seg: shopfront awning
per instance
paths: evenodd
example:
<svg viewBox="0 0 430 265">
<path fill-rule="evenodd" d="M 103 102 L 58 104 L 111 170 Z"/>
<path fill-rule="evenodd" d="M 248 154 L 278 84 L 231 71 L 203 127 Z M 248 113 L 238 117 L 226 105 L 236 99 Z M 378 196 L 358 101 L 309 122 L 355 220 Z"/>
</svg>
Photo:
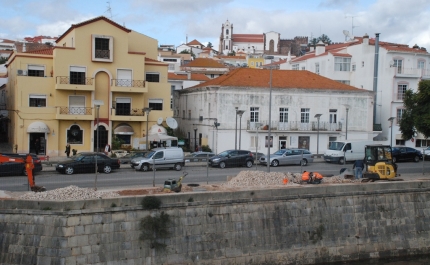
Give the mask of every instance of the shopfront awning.
<svg viewBox="0 0 430 265">
<path fill-rule="evenodd" d="M 171 140 L 178 140 L 178 138 L 176 137 L 171 136 L 162 134 L 149 134 L 148 136 L 148 140 L 153 142 L 157 142 Z"/>
<path fill-rule="evenodd" d="M 121 123 L 123 124 L 119 124 L 114 130 L 114 134 L 123 135 L 133 135 L 134 133 L 134 132 L 133 128 L 129 125 L 125 123 Z"/>
<path fill-rule="evenodd" d="M 49 128 L 44 122 L 38 121 L 30 124 L 27 129 L 27 133 L 50 133 L 50 129 Z"/>
</svg>

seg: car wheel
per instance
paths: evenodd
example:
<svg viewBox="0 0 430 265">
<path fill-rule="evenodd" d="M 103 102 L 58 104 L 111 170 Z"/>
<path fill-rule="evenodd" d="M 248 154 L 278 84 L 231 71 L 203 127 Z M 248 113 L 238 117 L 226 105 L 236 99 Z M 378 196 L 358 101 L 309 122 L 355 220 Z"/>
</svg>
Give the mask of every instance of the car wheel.
<svg viewBox="0 0 430 265">
<path fill-rule="evenodd" d="M 219 167 L 221 168 L 225 168 L 226 166 L 225 162 L 220 162 Z"/>
<path fill-rule="evenodd" d="M 392 160 L 393 163 L 396 163 L 397 162 L 397 158 L 395 157 L 393 157 Z"/>
<path fill-rule="evenodd" d="M 176 171 L 180 171 L 182 169 L 182 165 L 180 163 L 176 163 L 174 167 L 174 168 Z"/>
<path fill-rule="evenodd" d="M 107 165 L 105 165 L 103 169 L 103 172 L 107 174 L 111 173 L 111 170 L 112 172 L 111 166 Z"/>
<path fill-rule="evenodd" d="M 305 159 L 304 159 L 302 160 L 301 161 L 301 166 L 306 166 L 308 163 L 309 162 Z"/>
<path fill-rule="evenodd" d="M 271 164 L 271 166 L 276 167 L 279 165 L 279 161 L 277 160 L 273 160 Z"/>
<path fill-rule="evenodd" d="M 253 162 L 251 160 L 247 160 L 249 161 L 246 161 L 246 166 L 247 168 L 251 168 L 253 166 Z"/>
<path fill-rule="evenodd" d="M 149 168 L 148 164 L 142 164 L 141 168 L 140 169 L 141 171 L 145 171 L 145 172 L 149 170 Z"/>
<path fill-rule="evenodd" d="M 73 174 L 74 172 L 74 171 L 73 167 L 72 167 L 69 166 L 65 168 L 65 173 L 69 175 Z"/>
<path fill-rule="evenodd" d="M 339 160 L 339 164 L 344 164 L 344 158 L 340 158 Z"/>
<path fill-rule="evenodd" d="M 414 158 L 414 162 L 419 162 L 420 160 L 419 156 L 415 156 Z"/>
</svg>

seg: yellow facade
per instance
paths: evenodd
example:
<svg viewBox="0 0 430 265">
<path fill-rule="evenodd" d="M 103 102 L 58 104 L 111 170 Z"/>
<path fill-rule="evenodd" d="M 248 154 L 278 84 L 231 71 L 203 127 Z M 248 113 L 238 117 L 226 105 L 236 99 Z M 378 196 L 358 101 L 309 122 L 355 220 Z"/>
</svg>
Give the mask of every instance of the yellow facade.
<svg viewBox="0 0 430 265">
<path fill-rule="evenodd" d="M 264 58 L 261 56 L 250 56 L 247 63 L 249 68 L 260 68 L 264 63 Z"/>
<path fill-rule="evenodd" d="M 36 152 L 35 140 L 40 139 L 39 154 L 51 156 L 65 156 L 65 145 L 71 143 L 71 149 L 75 149 L 79 152 L 100 150 L 107 144 L 112 145 L 112 137 L 119 137 L 129 146 L 136 149 L 145 149 L 146 120 L 149 128 L 161 117 L 164 121 L 173 114 L 170 105 L 171 90 L 167 78 L 167 64 L 156 61 L 158 44 L 155 39 L 127 29 L 104 17 L 100 17 L 74 25 L 59 38 L 53 50 L 28 53 L 13 53 L 7 64 L 9 81 L 7 85 L 9 117 L 10 119 L 9 138 L 16 152 Z M 147 107 L 153 108 L 147 118 L 143 109 Z M 98 110 L 95 103 L 103 101 Z"/>
</svg>

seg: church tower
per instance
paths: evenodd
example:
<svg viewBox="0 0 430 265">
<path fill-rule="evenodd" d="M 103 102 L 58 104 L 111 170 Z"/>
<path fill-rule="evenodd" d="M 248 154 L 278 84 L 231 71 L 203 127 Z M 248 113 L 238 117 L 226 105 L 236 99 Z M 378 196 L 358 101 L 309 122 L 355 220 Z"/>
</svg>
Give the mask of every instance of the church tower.
<svg viewBox="0 0 430 265">
<path fill-rule="evenodd" d="M 231 24 L 227 19 L 226 21 L 222 26 L 222 30 L 220 40 L 220 45 L 219 50 L 222 54 L 226 55 L 234 49 L 232 49 L 233 43 L 232 37 L 233 33 L 233 24 Z"/>
</svg>

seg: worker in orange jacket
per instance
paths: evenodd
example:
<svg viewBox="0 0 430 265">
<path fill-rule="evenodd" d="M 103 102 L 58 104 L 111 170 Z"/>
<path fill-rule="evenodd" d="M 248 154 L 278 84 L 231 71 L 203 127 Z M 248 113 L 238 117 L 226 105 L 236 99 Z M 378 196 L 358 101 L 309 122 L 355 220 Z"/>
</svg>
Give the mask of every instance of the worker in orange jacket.
<svg viewBox="0 0 430 265">
<path fill-rule="evenodd" d="M 316 172 L 310 172 L 304 171 L 302 175 L 302 180 L 303 182 L 307 182 L 309 184 L 320 184 L 323 177 L 320 173 Z"/>
<path fill-rule="evenodd" d="M 310 183 L 311 179 L 311 172 L 304 171 L 302 175 L 302 181 L 305 182 Z"/>
</svg>

